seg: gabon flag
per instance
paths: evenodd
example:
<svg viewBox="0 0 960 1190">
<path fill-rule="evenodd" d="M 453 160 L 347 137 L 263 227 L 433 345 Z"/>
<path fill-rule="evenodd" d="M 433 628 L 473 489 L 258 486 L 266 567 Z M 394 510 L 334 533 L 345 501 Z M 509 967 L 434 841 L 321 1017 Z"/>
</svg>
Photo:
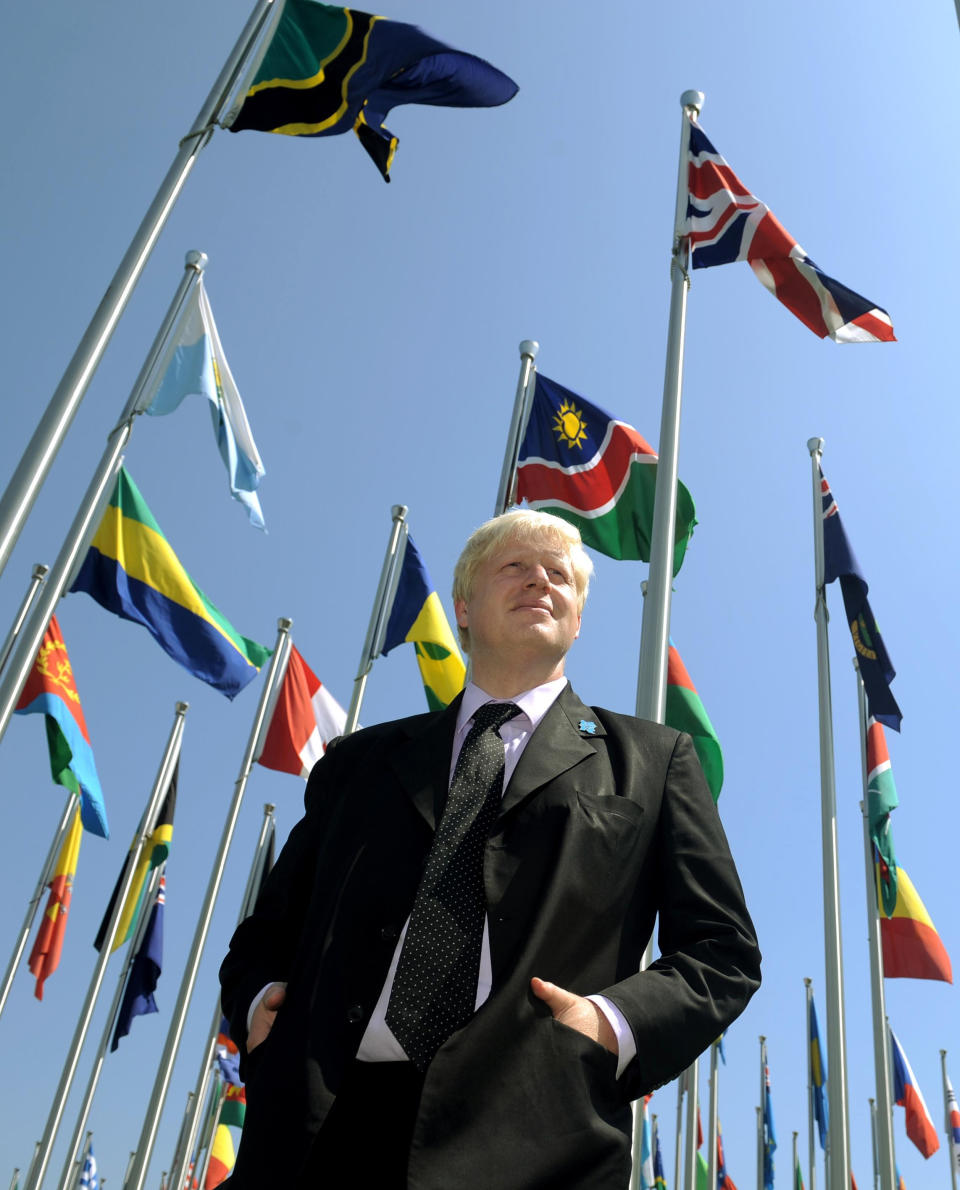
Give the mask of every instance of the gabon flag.
<svg viewBox="0 0 960 1190">
<path fill-rule="evenodd" d="M 29 969 L 36 978 L 35 997 L 42 1001 L 44 981 L 56 970 L 60 959 L 83 831 L 80 806 L 76 806 L 72 823 L 60 851 L 49 886 L 50 890 L 48 901 L 28 963 Z"/>
<path fill-rule="evenodd" d="M 322 756 L 329 741 L 343 732 L 346 719 L 345 711 L 309 667 L 295 646 L 291 645 L 286 671 L 266 735 L 262 751 L 258 759 L 261 766 L 307 778 L 313 766 Z"/>
</svg>

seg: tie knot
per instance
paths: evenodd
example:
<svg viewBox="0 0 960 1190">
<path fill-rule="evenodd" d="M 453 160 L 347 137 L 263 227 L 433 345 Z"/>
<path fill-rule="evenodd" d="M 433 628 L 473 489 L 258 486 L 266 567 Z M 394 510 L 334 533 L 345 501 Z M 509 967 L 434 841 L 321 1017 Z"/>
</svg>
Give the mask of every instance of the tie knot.
<svg viewBox="0 0 960 1190">
<path fill-rule="evenodd" d="M 473 716 L 473 724 L 471 731 L 477 734 L 490 730 L 498 731 L 501 726 L 521 713 L 520 708 L 513 702 L 490 702 L 480 707 Z"/>
</svg>

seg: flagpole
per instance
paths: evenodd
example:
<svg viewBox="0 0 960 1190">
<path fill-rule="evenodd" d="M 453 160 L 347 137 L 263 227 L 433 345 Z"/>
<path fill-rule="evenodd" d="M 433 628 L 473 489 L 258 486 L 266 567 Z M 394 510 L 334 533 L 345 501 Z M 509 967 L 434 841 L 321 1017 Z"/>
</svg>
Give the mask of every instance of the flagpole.
<svg viewBox="0 0 960 1190">
<path fill-rule="evenodd" d="M 792 1175 L 792 1179 L 795 1183 L 796 1171 L 799 1161 L 798 1156 L 798 1132 L 794 1131 L 792 1134 L 793 1143 L 792 1148 L 793 1156 Z"/>
<path fill-rule="evenodd" d="M 110 1006 L 88 1080 L 62 1170 L 58 1190 L 69 1190 L 75 1178 L 71 1176 L 75 1166 L 75 1161 L 99 1082 L 107 1051 L 117 1019 L 131 967 L 145 936 L 157 887 L 166 867 L 165 862 L 150 872 L 140 914 L 123 963 L 112 1002 Z"/>
<path fill-rule="evenodd" d="M 291 619 L 281 618 L 277 621 L 278 635 L 244 754 L 202 907 L 199 912 L 196 930 L 184 972 L 177 1002 L 174 1007 L 165 1045 L 137 1147 L 137 1154 L 133 1167 L 124 1183 L 125 1190 L 143 1190 L 144 1185 L 188 1009 L 246 786 L 252 768 L 254 751 L 265 717 L 265 711 L 275 683 L 289 652 Z"/>
<path fill-rule="evenodd" d="M 37 910 L 51 876 L 57 858 L 70 827 L 74 811 L 78 803 L 77 795 L 70 792 L 67 797 L 59 824 L 42 867 L 35 891 L 28 903 L 26 913 L 0 989 L 0 1014 L 2 1014 L 30 933 Z"/>
<path fill-rule="evenodd" d="M 643 1101 L 642 1097 L 631 1104 L 632 1122 L 632 1156 L 631 1174 L 629 1184 L 630 1190 L 645 1190 L 642 1179 L 642 1105 Z"/>
<path fill-rule="evenodd" d="M 945 1128 L 947 1141 L 946 1150 L 950 1163 L 952 1190 L 958 1190 L 958 1162 L 960 1158 L 953 1139 L 953 1130 L 950 1115 L 948 1095 L 949 1080 L 946 1064 L 946 1049 L 940 1050 L 945 1113 Z"/>
<path fill-rule="evenodd" d="M 761 1106 L 757 1110 L 758 1141 L 758 1152 L 757 1186 L 758 1190 L 764 1190 L 765 1145 L 764 1128 L 763 1124 L 765 1115 L 766 1103 L 766 1071 L 767 1061 L 765 1036 L 761 1035 L 759 1039 L 760 1045 L 760 1100 Z"/>
<path fill-rule="evenodd" d="M 676 1121 L 675 1168 L 674 1184 L 675 1190 L 680 1190 L 681 1186 L 682 1160 L 683 1112 L 683 1098 L 689 1073 L 689 1068 L 678 1077 L 678 1091 Z"/>
<path fill-rule="evenodd" d="M 820 466 L 824 439 L 815 436 L 807 441 L 812 470 L 815 560 L 815 617 L 817 636 L 821 792 L 821 817 L 824 917 L 825 977 L 828 1061 L 830 1074 L 829 1144 L 827 1153 L 828 1185 L 831 1190 L 846 1190 L 850 1183 L 848 1094 L 839 884 L 833 730 L 828 631 L 828 618 L 824 574 L 823 523 Z"/>
<path fill-rule="evenodd" d="M 197 1094 L 195 1090 L 190 1090 L 188 1094 L 180 1129 L 175 1147 L 172 1167 L 170 1173 L 169 1190 L 179 1190 L 178 1182 L 174 1179 L 174 1175 L 183 1161 L 182 1154 L 189 1151 L 192 1146 L 194 1137 L 190 1130 L 193 1126 L 194 1118 L 194 1104 Z M 162 1183 L 167 1184 L 167 1171 L 163 1171 Z"/>
<path fill-rule="evenodd" d="M 95 967 L 44 1131 L 28 1175 L 24 1190 L 38 1190 L 42 1184 L 70 1090 L 113 946 L 122 909 L 133 883 L 137 863 L 155 823 L 162 799 L 166 793 L 181 747 L 187 703 L 176 702 L 174 720 L 156 776 L 144 816 L 143 824 L 134 841 Z"/>
<path fill-rule="evenodd" d="M 31 669 L 47 626 L 61 596 L 68 590 L 74 570 L 83 560 L 99 524 L 121 466 L 136 416 L 142 411 L 140 406 L 157 359 L 164 349 L 165 343 L 195 285 L 199 282 L 208 258 L 201 252 L 191 251 L 186 254 L 185 272 L 117 423 L 108 435 L 106 446 L 61 549 L 44 586 L 0 676 L 0 740 L 4 734 Z"/>
<path fill-rule="evenodd" d="M 536 377 L 535 358 L 539 350 L 539 342 L 532 340 L 523 340 L 519 345 L 521 365 L 498 491 L 494 515 L 501 515 L 514 501 L 517 465 L 521 441 L 528 417 L 534 389 L 531 379 Z"/>
<path fill-rule="evenodd" d="M 710 1062 L 710 1111 L 708 1129 L 708 1187 L 716 1187 L 718 1170 L 718 1151 L 719 1119 L 718 1104 L 719 1070 L 718 1062 L 719 1048 L 719 1039 L 711 1045 Z"/>
<path fill-rule="evenodd" d="M 813 996 L 811 978 L 804 977 L 806 1008 L 806 1019 L 805 1023 L 807 1059 L 808 1095 L 808 1168 L 810 1184 L 809 1190 L 816 1190 L 815 1153 L 814 1122 L 815 1117 L 814 1106 L 814 1088 L 812 1060 L 811 1008 Z"/>
<path fill-rule="evenodd" d="M 642 621 L 637 694 L 637 716 L 660 723 L 664 722 L 675 528 L 679 438 L 688 275 L 689 243 L 684 231 L 687 212 L 687 182 L 690 121 L 698 116 L 704 101 L 703 92 L 686 90 L 679 99 L 683 109 L 671 265 L 672 282 L 660 433 L 649 573 L 649 597 L 644 602 Z"/>
<path fill-rule="evenodd" d="M 199 154 L 210 139 L 270 11 L 274 0 L 256 0 L 255 7 L 188 133 L 181 139 L 178 151 L 127 250 L 14 472 L 0 503 L 0 575 L 4 569 L 18 537 L 130 297 Z"/>
<path fill-rule="evenodd" d="M 79 1157 L 76 1161 L 72 1163 L 73 1167 L 72 1171 L 71 1188 L 76 1186 L 82 1173 L 83 1167 L 86 1157 L 89 1153 L 89 1147 L 92 1142 L 92 1131 L 88 1131 L 86 1137 L 83 1148 Z M 105 1181 L 105 1179 L 100 1180 Z"/>
<path fill-rule="evenodd" d="M 33 568 L 31 580 L 22 602 L 0 651 L 0 671 L 2 671 L 34 600 L 48 572 L 48 565 L 37 563 Z"/>
<path fill-rule="evenodd" d="M 382 649 L 390 613 L 399 580 L 404 551 L 408 533 L 406 519 L 408 508 L 403 505 L 392 505 L 392 526 L 378 586 L 343 732 L 344 736 L 353 733 L 357 728 L 366 682 L 374 661 Z"/>
<path fill-rule="evenodd" d="M 226 1095 L 226 1083 L 221 1079 L 216 1086 L 215 1094 L 217 1098 L 216 1110 L 209 1115 L 207 1132 L 208 1132 L 203 1161 L 198 1179 L 199 1186 L 204 1187 L 212 1153 L 212 1147 L 216 1134 L 220 1114 Z"/>
<path fill-rule="evenodd" d="M 880 930 L 877 882 L 868 808 L 867 699 L 855 657 L 853 663 L 856 676 L 859 718 L 863 799 L 860 804 L 863 826 L 867 916 L 873 1026 L 873 1043 L 876 1089 L 876 1148 L 881 1190 L 895 1190 L 895 1146 L 892 1123 L 892 1104 L 890 1090 L 890 1056 L 885 1001 L 883 958 Z"/>
<path fill-rule="evenodd" d="M 223 1015 L 218 995 L 196 1085 L 192 1107 L 187 1109 L 190 1113 L 186 1135 L 186 1144 L 181 1152 L 180 1140 L 170 1168 L 170 1190 L 179 1190 L 186 1157 L 192 1150 L 202 1109 L 205 1086 L 212 1066 L 219 1027 Z M 264 816 L 238 918 L 238 925 L 244 921 L 253 910 L 257 893 L 262 884 L 263 869 L 269 844 L 275 830 L 275 804 L 264 803 Z M 263 720 L 269 723 L 269 712 Z"/>
<path fill-rule="evenodd" d="M 880 1177 L 879 1160 L 879 1156 L 877 1146 L 877 1109 L 875 1099 L 869 1097 L 868 1101 L 870 1110 L 871 1124 L 871 1137 L 873 1168 L 873 1176 L 874 1190 L 878 1190 Z"/>
<path fill-rule="evenodd" d="M 687 1070 L 687 1086 L 686 1127 L 684 1157 L 684 1190 L 696 1190 L 696 1166 L 699 1095 L 699 1060 L 695 1060 Z"/>
</svg>

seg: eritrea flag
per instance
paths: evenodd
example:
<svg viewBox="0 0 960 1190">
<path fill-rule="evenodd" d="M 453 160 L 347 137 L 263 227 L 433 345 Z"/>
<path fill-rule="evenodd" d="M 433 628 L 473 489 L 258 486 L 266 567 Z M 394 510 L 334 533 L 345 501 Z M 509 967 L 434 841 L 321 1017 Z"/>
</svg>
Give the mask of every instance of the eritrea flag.
<svg viewBox="0 0 960 1190">
<path fill-rule="evenodd" d="M 692 739 L 714 801 L 718 801 L 723 781 L 723 757 L 719 741 L 702 701 L 676 648 L 671 640 L 669 645 L 665 719 L 666 725 L 689 734 Z"/>
<path fill-rule="evenodd" d="M 658 456 L 636 429 L 538 373 L 532 406 L 518 457 L 517 501 L 525 499 L 530 506 L 556 515 L 577 526 L 586 545 L 617 559 L 650 561 L 651 542 Z M 678 573 L 696 521 L 694 502 L 684 485 L 678 482 L 673 573 Z"/>
</svg>

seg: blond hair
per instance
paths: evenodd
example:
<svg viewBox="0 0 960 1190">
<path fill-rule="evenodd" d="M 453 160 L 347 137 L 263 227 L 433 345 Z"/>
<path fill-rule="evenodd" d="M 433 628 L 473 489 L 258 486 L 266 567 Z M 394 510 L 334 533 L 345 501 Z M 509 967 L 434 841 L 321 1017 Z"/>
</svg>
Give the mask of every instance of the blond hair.
<svg viewBox="0 0 960 1190">
<path fill-rule="evenodd" d="M 454 569 L 452 594 L 455 605 L 458 601 L 468 602 L 472 595 L 477 574 L 482 565 L 507 541 L 527 542 L 547 538 L 558 546 L 570 559 L 577 596 L 578 613 L 582 611 L 588 592 L 593 563 L 584 548 L 579 530 L 572 524 L 549 513 L 524 508 L 511 510 L 489 520 L 477 528 L 468 539 Z M 469 630 L 459 625 L 457 629 L 462 649 L 469 653 Z"/>
</svg>

